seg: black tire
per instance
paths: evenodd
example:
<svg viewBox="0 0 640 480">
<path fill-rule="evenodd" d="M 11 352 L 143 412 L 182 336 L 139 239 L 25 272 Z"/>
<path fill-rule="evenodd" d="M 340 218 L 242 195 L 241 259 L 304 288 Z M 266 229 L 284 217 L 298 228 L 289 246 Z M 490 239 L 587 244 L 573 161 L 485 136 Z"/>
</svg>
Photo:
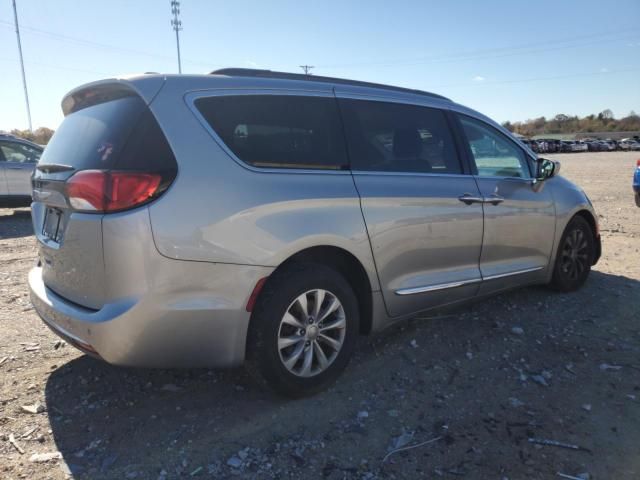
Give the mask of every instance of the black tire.
<svg viewBox="0 0 640 480">
<path fill-rule="evenodd" d="M 638 207 L 640 207 L 640 192 L 636 192 L 635 195 L 635 202 Z"/>
<path fill-rule="evenodd" d="M 553 289 L 563 292 L 575 291 L 584 284 L 588 276 L 595 257 L 595 246 L 594 235 L 588 222 L 582 216 L 574 216 L 566 227 L 559 244 L 555 262 L 551 285 Z"/>
<path fill-rule="evenodd" d="M 245 367 L 258 382 L 271 388 L 280 394 L 294 398 L 304 397 L 321 391 L 334 382 L 346 367 L 354 350 L 359 330 L 359 315 L 357 299 L 351 286 L 339 273 L 323 265 L 307 263 L 300 263 L 287 266 L 273 274 L 267 282 L 256 304 L 251 319 L 248 335 Z M 342 306 L 346 323 L 343 341 L 337 355 L 324 371 L 305 377 L 296 375 L 285 367 L 278 345 L 281 322 L 285 314 L 300 295 L 315 289 L 323 289 L 332 294 L 338 299 Z"/>
</svg>

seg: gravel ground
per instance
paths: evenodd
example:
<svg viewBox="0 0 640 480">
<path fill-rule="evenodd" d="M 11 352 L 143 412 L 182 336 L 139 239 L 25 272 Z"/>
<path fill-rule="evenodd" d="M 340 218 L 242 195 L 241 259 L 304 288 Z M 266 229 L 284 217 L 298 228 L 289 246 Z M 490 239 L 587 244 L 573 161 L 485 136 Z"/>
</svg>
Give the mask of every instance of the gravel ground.
<svg viewBox="0 0 640 480">
<path fill-rule="evenodd" d="M 425 321 L 413 320 L 380 336 L 361 339 L 355 359 L 334 387 L 312 398 L 295 401 L 281 399 L 256 387 L 242 370 L 140 370 L 113 367 L 84 356 L 45 329 L 30 305 L 25 280 L 36 254 L 28 210 L 0 210 L 0 478 L 54 479 L 289 478 L 367 479 L 382 478 L 548 479 L 553 478 L 640 479 L 640 210 L 634 204 L 630 184 L 637 152 L 556 155 L 563 162 L 562 174 L 582 185 L 592 200 L 600 218 L 604 254 L 583 290 L 566 296 L 538 287 L 511 292 Z M 562 443 L 544 445 L 545 439 Z M 393 449 L 416 446 L 392 453 Z"/>
</svg>

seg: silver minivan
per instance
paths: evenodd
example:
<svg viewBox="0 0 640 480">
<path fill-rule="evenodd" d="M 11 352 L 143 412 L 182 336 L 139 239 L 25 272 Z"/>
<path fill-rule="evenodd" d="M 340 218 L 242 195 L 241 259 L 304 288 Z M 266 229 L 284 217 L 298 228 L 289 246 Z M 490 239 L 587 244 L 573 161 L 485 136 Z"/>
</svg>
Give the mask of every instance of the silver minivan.
<svg viewBox="0 0 640 480">
<path fill-rule="evenodd" d="M 441 96 L 425 92 L 349 80 L 257 70 L 225 69 L 206 75 L 147 75 L 95 82 L 72 90 L 62 101 L 65 119 L 45 150 L 34 176 L 32 213 L 40 259 L 29 275 L 32 302 L 47 326 L 81 350 L 115 365 L 155 367 L 225 367 L 245 363 L 252 373 L 279 392 L 293 397 L 312 393 L 330 384 L 346 366 L 358 335 L 373 333 L 419 312 L 474 299 L 524 285 L 549 284 L 564 292 L 581 287 L 601 253 L 596 213 L 583 190 L 557 175 L 559 164 L 538 157 L 502 127 L 481 114 Z"/>
</svg>

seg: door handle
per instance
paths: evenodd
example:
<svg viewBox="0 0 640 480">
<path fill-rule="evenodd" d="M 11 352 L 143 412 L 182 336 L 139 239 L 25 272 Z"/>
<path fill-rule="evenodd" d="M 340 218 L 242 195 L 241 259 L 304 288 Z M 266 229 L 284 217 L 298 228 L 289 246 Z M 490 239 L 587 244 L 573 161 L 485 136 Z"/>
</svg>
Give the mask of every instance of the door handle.
<svg viewBox="0 0 640 480">
<path fill-rule="evenodd" d="M 484 198 L 484 203 L 489 203 L 493 205 L 497 205 L 505 200 L 504 197 L 502 197 L 496 194 L 492 194 L 489 196 Z"/>
<path fill-rule="evenodd" d="M 483 197 L 475 196 L 469 193 L 466 193 L 458 197 L 459 200 L 467 205 L 470 205 L 474 203 L 481 203 L 485 202 Z"/>
</svg>

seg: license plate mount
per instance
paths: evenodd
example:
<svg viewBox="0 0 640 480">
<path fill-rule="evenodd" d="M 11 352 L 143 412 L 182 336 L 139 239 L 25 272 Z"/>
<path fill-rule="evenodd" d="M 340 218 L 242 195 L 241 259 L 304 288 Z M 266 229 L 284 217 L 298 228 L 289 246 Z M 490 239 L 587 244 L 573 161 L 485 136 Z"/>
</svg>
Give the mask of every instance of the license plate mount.
<svg viewBox="0 0 640 480">
<path fill-rule="evenodd" d="M 62 231 L 62 212 L 54 208 L 48 207 L 45 213 L 45 218 L 42 230 L 42 235 L 45 239 L 53 241 L 59 244 Z"/>
</svg>

